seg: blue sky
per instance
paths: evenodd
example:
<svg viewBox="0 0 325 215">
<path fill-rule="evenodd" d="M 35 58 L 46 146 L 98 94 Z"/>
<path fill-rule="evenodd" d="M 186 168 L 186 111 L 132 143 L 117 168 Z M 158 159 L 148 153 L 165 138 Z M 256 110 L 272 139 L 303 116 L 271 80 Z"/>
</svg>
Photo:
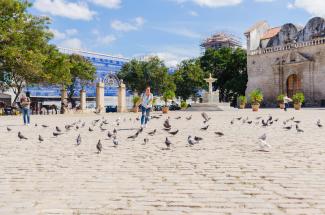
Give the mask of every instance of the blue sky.
<svg viewBox="0 0 325 215">
<path fill-rule="evenodd" d="M 76 48 L 97 52 L 128 57 L 148 55 L 157 55 L 165 61 L 167 65 L 174 66 L 183 59 L 199 56 L 201 51 L 199 45 L 202 40 L 212 34 L 219 31 L 226 31 L 241 37 L 244 45 L 245 41 L 243 32 L 259 20 L 266 20 L 272 26 L 279 26 L 288 22 L 303 25 L 313 16 L 325 16 L 325 0 L 76 0 L 33 0 L 33 6 L 30 10 L 33 14 L 49 16 L 52 20 L 50 27 L 55 36 L 51 42 L 63 47 Z"/>
</svg>

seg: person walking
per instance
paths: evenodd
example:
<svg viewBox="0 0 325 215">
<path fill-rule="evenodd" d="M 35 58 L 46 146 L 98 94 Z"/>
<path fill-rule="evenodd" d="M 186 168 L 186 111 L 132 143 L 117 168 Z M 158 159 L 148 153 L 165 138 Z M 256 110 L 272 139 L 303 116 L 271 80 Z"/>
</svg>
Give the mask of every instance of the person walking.
<svg viewBox="0 0 325 215">
<path fill-rule="evenodd" d="M 284 99 L 284 102 L 285 106 L 284 110 L 287 111 L 287 109 L 289 106 L 289 102 L 292 102 L 292 98 L 291 100 L 286 94 L 283 99 Z"/>
<path fill-rule="evenodd" d="M 142 128 L 147 127 L 147 124 L 149 120 L 151 108 L 152 108 L 153 98 L 153 94 L 151 92 L 150 86 L 147 86 L 144 93 L 142 93 L 141 98 L 141 109 L 142 113 L 141 120 L 141 126 Z"/>
<path fill-rule="evenodd" d="M 31 101 L 29 97 L 28 97 L 24 94 L 23 94 L 20 100 L 20 105 L 22 110 L 23 116 L 24 125 L 29 125 L 30 123 L 30 105 Z"/>
</svg>

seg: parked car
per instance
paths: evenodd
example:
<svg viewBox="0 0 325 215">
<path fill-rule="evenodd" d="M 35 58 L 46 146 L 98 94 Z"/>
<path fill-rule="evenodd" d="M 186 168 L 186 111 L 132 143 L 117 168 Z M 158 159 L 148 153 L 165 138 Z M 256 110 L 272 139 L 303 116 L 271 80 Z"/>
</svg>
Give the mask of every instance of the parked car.
<svg viewBox="0 0 325 215">
<path fill-rule="evenodd" d="M 113 112 L 117 112 L 117 106 L 106 106 L 106 113 Z"/>
</svg>

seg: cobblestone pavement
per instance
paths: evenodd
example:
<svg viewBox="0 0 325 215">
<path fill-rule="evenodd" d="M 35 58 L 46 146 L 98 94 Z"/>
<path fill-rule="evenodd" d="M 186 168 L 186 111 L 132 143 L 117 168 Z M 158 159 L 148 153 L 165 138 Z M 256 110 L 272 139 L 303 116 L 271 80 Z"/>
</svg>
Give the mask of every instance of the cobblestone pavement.
<svg viewBox="0 0 325 215">
<path fill-rule="evenodd" d="M 148 128 L 133 141 L 126 138 L 129 134 L 134 134 L 139 122 L 135 120 L 138 114 L 110 114 L 100 115 L 32 116 L 32 126 L 21 126 L 22 117 L 0 117 L 0 214 L 115 214 L 150 215 L 169 214 L 176 215 L 189 214 L 193 215 L 226 214 L 325 214 L 325 128 L 318 128 L 315 123 L 319 119 L 325 123 L 325 111 L 313 109 L 284 112 L 273 109 L 266 109 L 255 114 L 249 110 L 237 111 L 215 112 L 207 113 L 213 118 L 207 123 L 211 126 L 206 132 L 199 129 L 203 126 L 201 114 L 197 112 L 170 112 L 172 130 L 179 129 L 180 133 L 173 137 L 161 128 L 166 115 L 159 119 L 152 119 Z M 87 131 L 91 121 L 105 117 L 111 124 L 103 126 L 111 130 L 116 127 L 119 146 L 114 149 L 112 141 L 106 138 L 106 131 L 102 132 L 97 125 L 92 132 Z M 80 120 L 87 122 L 86 126 L 78 131 L 74 129 L 58 137 L 53 137 L 52 133 L 57 124 L 63 129 L 65 124 Z M 288 132 L 283 129 L 283 121 L 293 116 L 302 121 L 299 126 L 306 132 L 298 134 L 294 128 Z M 263 134 L 267 134 L 268 143 L 273 146 L 270 152 L 258 152 L 257 138 Z M 280 120 L 266 128 L 256 124 L 256 117 L 260 116 L 266 119 L 269 114 Z M 192 147 L 187 146 L 187 138 L 189 134 L 204 137 L 203 141 Z M 234 125 L 229 124 L 232 119 L 241 116 L 254 120 L 250 125 L 236 119 Z M 155 127 L 158 133 L 153 137 L 149 137 L 149 143 L 143 146 L 143 140 Z M 170 150 L 163 150 L 165 137 L 169 137 L 173 144 Z M 97 155 L 96 144 L 100 138 L 103 145 L 103 152 Z M 20 141 L 17 136 L 19 130 L 29 139 Z M 81 134 L 82 142 L 80 146 L 75 145 L 77 134 Z M 216 137 L 215 131 L 224 132 L 224 137 Z M 46 140 L 41 143 L 37 140 L 40 133 Z M 115 121 L 119 116 L 122 122 L 117 128 Z M 42 128 L 41 124 L 48 124 L 50 128 Z M 193 114 L 192 121 L 184 118 Z M 9 132 L 5 130 L 7 126 L 13 130 Z M 183 118 L 177 120 L 177 115 Z"/>
</svg>

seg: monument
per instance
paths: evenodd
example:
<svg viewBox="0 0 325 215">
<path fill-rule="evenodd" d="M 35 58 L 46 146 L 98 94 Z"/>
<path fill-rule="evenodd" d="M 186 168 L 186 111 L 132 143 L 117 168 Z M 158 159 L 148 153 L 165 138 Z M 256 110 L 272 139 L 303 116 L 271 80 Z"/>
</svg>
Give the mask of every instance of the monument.
<svg viewBox="0 0 325 215">
<path fill-rule="evenodd" d="M 231 108 L 230 105 L 230 103 L 221 103 L 219 100 L 219 90 L 213 91 L 213 83 L 218 80 L 217 79 L 212 77 L 211 72 L 208 79 L 203 79 L 208 83 L 209 87 L 209 88 L 208 92 L 205 93 L 203 97 L 202 103 L 192 103 L 191 106 L 188 110 L 191 111 L 221 111 L 226 110 Z"/>
</svg>

